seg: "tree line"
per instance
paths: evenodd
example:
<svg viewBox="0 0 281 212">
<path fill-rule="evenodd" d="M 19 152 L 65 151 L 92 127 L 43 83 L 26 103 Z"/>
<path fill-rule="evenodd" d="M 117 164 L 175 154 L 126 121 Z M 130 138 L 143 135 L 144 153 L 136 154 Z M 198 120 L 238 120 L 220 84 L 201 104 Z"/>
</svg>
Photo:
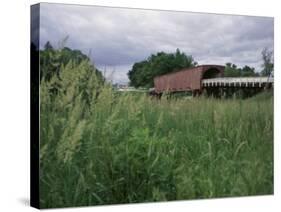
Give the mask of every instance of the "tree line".
<svg viewBox="0 0 281 212">
<path fill-rule="evenodd" d="M 128 75 L 130 81 L 130 85 L 136 87 L 144 87 L 149 88 L 155 86 L 153 81 L 154 77 L 165 74 L 178 71 L 184 68 L 190 68 L 195 67 L 199 64 L 194 59 L 192 55 L 188 55 L 176 48 L 176 51 L 172 53 L 167 53 L 162 51 L 155 54 L 151 54 L 148 58 L 142 61 L 134 63 L 131 70 L 129 70 Z M 90 62 L 90 58 L 79 50 L 72 49 L 68 47 L 63 47 L 55 49 L 49 41 L 48 41 L 40 51 L 40 82 L 42 78 L 48 81 L 55 75 L 59 76 L 59 71 L 62 66 L 66 66 L 70 61 L 75 64 L 78 64 L 85 60 Z M 224 77 L 239 77 L 262 76 L 273 76 L 274 65 L 273 52 L 267 48 L 264 48 L 261 53 L 262 61 L 262 68 L 261 72 L 257 72 L 254 67 L 246 65 L 243 67 L 239 67 L 235 64 L 231 63 L 226 63 L 225 66 Z M 90 65 L 91 70 L 95 72 L 98 78 L 102 82 L 106 81 L 101 71 L 94 67 L 94 65 Z"/>
<path fill-rule="evenodd" d="M 142 61 L 138 62 L 133 65 L 131 70 L 129 70 L 128 75 L 130 81 L 130 85 L 136 87 L 153 87 L 153 81 L 154 77 L 165 74 L 173 72 L 178 71 L 184 68 L 191 68 L 197 66 L 198 64 L 191 55 L 187 55 L 183 52 L 178 49 L 173 53 L 159 52 L 155 54 L 151 54 L 148 58 Z M 274 65 L 273 56 L 273 52 L 266 48 L 261 52 L 262 60 L 262 68 L 261 72 L 257 72 L 254 67 L 251 67 L 247 65 L 243 67 L 239 67 L 235 64 L 231 63 L 226 63 L 225 66 L 224 77 L 239 77 L 262 76 L 268 76 L 273 75 Z"/>
</svg>

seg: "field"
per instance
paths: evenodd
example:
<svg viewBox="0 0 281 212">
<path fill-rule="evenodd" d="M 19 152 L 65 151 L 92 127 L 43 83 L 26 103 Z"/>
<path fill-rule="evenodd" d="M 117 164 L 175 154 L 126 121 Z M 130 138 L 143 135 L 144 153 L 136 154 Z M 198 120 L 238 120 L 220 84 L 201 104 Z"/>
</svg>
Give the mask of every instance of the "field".
<svg viewBox="0 0 281 212">
<path fill-rule="evenodd" d="M 252 195 L 273 194 L 273 95 L 269 92 L 244 100 L 236 99 L 219 99 L 199 97 L 190 99 L 178 98 L 168 98 L 154 99 L 144 94 L 124 93 L 118 94 L 108 85 L 97 85 L 96 78 L 87 71 L 87 63 L 82 63 L 77 67 L 69 65 L 63 68 L 60 74 L 62 81 L 54 76 L 49 82 L 42 80 L 40 94 L 41 110 L 40 133 L 40 203 L 42 208 L 145 202 Z"/>
</svg>

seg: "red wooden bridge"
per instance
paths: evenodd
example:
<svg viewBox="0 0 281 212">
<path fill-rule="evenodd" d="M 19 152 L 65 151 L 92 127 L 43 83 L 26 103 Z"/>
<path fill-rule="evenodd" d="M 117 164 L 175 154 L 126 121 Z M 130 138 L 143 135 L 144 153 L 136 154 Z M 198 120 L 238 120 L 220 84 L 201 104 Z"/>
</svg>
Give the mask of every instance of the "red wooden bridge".
<svg viewBox="0 0 281 212">
<path fill-rule="evenodd" d="M 153 93 L 162 95 L 162 93 L 167 92 L 171 93 L 178 92 L 192 92 L 193 95 L 199 95 L 205 93 L 208 95 L 212 95 L 219 96 L 238 91 L 241 92 L 256 93 L 264 89 L 273 87 L 274 81 L 272 77 L 236 77 L 234 78 L 224 77 L 224 66 L 216 65 L 202 65 L 193 68 L 185 69 L 178 71 L 155 77 L 154 80 L 154 86 Z"/>
</svg>

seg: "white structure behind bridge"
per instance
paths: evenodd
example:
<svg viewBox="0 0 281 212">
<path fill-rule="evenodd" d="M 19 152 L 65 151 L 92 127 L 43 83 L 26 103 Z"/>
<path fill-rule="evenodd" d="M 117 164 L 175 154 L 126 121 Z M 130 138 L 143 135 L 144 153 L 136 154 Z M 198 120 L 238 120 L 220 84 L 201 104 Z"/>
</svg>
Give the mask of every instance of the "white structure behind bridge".
<svg viewBox="0 0 281 212">
<path fill-rule="evenodd" d="M 202 86 L 205 87 L 264 87 L 269 85 L 273 87 L 274 79 L 273 77 L 225 77 L 223 78 L 219 78 L 203 79 L 202 82 Z"/>
</svg>

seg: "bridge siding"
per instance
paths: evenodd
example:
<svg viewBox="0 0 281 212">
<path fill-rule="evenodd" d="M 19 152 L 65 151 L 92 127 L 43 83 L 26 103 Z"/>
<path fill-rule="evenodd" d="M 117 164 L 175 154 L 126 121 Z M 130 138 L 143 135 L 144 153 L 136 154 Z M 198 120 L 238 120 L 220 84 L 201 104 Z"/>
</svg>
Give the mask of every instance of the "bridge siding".
<svg viewBox="0 0 281 212">
<path fill-rule="evenodd" d="M 165 91 L 169 91 L 173 92 L 178 91 L 197 91 L 202 89 L 202 84 L 201 82 L 205 72 L 211 69 L 215 69 L 219 72 L 219 76 L 223 76 L 224 68 L 224 66 L 216 65 L 203 65 L 192 68 L 186 69 L 185 69 L 156 77 L 154 79 L 155 92 L 157 93 L 161 93 Z"/>
</svg>

